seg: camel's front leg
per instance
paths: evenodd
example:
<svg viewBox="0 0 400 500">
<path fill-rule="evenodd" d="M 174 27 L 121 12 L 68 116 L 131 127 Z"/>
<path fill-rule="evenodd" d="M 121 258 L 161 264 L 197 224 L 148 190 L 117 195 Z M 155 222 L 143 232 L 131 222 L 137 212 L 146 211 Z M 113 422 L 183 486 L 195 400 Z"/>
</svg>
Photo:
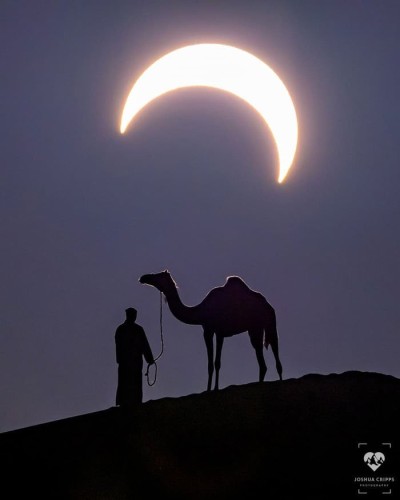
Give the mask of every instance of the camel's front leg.
<svg viewBox="0 0 400 500">
<path fill-rule="evenodd" d="M 204 329 L 204 338 L 206 346 L 207 351 L 208 365 L 208 378 L 207 391 L 211 391 L 212 378 L 214 369 L 213 360 L 213 331 L 211 330 Z"/>
<path fill-rule="evenodd" d="M 259 380 L 261 383 L 264 379 L 267 371 L 267 367 L 265 361 L 263 353 L 263 330 L 253 330 L 249 332 L 250 339 L 252 345 L 255 350 L 256 355 L 259 367 Z"/>
<path fill-rule="evenodd" d="M 217 335 L 216 338 L 216 347 L 215 368 L 216 372 L 215 379 L 215 383 L 214 390 L 218 390 L 219 388 L 219 373 L 221 366 L 221 358 L 222 348 L 224 340 L 224 336 Z"/>
<path fill-rule="evenodd" d="M 256 353 L 257 360 L 259 365 L 259 382 L 265 381 L 264 380 L 267 371 L 267 369 L 263 353 L 263 346 L 261 345 L 255 349 Z"/>
</svg>

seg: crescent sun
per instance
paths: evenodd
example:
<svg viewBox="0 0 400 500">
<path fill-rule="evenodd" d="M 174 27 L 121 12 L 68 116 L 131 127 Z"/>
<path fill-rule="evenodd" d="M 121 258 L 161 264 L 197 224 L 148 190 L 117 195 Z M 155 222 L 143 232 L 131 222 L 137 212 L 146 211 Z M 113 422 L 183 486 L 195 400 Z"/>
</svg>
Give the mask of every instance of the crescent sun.
<svg viewBox="0 0 400 500">
<path fill-rule="evenodd" d="M 295 107 L 287 89 L 276 73 L 265 63 L 253 55 L 243 50 L 230 46 L 218 44 L 196 44 L 177 49 L 163 56 L 146 69 L 132 87 L 125 103 L 121 119 L 120 132 L 123 134 L 133 119 L 146 105 L 159 96 L 176 89 L 197 86 L 211 87 L 229 92 L 244 100 L 258 112 L 270 128 L 276 144 L 279 160 L 279 183 L 283 181 L 293 162 L 297 146 L 298 128 Z"/>
</svg>

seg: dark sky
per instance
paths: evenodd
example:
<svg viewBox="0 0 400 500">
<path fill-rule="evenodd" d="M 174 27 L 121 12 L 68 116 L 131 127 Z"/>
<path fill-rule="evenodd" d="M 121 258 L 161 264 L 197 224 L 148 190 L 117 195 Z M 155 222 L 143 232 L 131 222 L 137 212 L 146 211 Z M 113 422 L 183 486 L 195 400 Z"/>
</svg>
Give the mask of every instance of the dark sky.
<svg viewBox="0 0 400 500">
<path fill-rule="evenodd" d="M 253 288 L 263 293 L 276 310 L 285 378 L 350 370 L 376 371 L 399 376 L 400 198 L 399 194 L 400 38 L 399 33 L 400 3 L 396 1 L 184 1 L 178 2 L 2 1 L 0 27 L 1 65 L 1 262 L 0 431 L 8 430 L 107 408 L 114 404 L 117 370 L 113 335 L 128 306 L 136 306 L 154 352 L 159 353 L 159 296 L 157 290 L 138 284 L 139 275 L 168 268 L 179 285 L 183 302 L 196 305 L 212 287 L 223 285 L 227 275 L 238 274 Z M 202 42 L 226 43 L 249 51 L 269 64 L 284 81 L 294 101 L 299 121 L 299 145 L 295 163 L 284 184 L 279 186 L 277 155 L 271 134 L 258 114 L 239 98 L 213 89 L 187 89 L 174 92 L 148 105 L 124 137 L 117 131 L 124 101 L 135 79 L 158 57 L 183 45 Z M 165 355 L 159 362 L 159 378 L 154 388 L 145 388 L 145 400 L 204 391 L 207 379 L 207 362 L 201 327 L 182 325 L 164 308 Z M 225 340 L 220 386 L 257 381 L 258 367 L 247 333 Z M 270 351 L 267 351 L 268 381 L 278 378 Z"/>
</svg>

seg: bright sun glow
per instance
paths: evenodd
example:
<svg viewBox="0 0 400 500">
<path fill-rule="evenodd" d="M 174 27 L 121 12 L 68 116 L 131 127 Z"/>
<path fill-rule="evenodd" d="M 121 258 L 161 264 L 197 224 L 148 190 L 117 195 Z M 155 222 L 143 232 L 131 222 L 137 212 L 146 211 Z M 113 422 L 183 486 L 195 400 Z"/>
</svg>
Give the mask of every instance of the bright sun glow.
<svg viewBox="0 0 400 500">
<path fill-rule="evenodd" d="M 275 72 L 259 59 L 247 52 L 230 46 L 215 44 L 201 44 L 184 47 L 169 53 L 157 60 L 141 75 L 132 88 L 123 109 L 120 128 L 121 133 L 125 132 L 129 124 L 142 108 L 156 98 L 170 91 L 184 87 L 199 86 L 212 87 L 230 92 L 250 104 L 263 118 L 269 127 L 275 140 L 279 156 L 280 170 L 278 182 L 283 181 L 293 161 L 297 145 L 298 129 L 296 113 L 292 100 L 285 86 Z"/>
</svg>

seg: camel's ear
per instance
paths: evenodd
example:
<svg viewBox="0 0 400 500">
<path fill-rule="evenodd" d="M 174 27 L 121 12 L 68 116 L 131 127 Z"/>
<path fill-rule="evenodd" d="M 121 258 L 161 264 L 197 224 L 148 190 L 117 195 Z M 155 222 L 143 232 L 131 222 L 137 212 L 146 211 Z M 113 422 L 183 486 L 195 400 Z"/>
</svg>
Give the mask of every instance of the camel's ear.
<svg viewBox="0 0 400 500">
<path fill-rule="evenodd" d="M 168 269 L 166 269 L 162 272 L 169 274 L 169 273 Z"/>
</svg>

